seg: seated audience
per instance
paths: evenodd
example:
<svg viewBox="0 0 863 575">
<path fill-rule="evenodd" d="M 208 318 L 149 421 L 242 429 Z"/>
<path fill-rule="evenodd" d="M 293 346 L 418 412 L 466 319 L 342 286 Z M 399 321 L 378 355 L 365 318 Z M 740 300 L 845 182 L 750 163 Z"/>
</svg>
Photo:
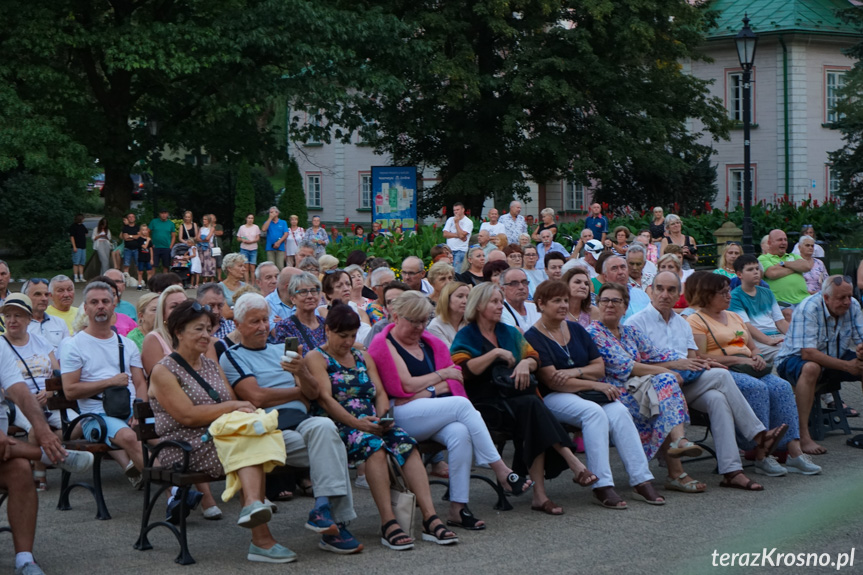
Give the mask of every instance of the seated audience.
<svg viewBox="0 0 863 575">
<path fill-rule="evenodd" d="M 442 289 L 446 285 L 452 282 L 455 278 L 454 268 L 450 263 L 444 262 L 439 262 L 434 264 L 429 268 L 427 276 L 430 283 L 433 289 L 432 293 L 427 295 L 433 306 L 437 304 Z"/>
<path fill-rule="evenodd" d="M 802 236 L 795 249 L 799 249 L 797 253 L 802 260 L 811 264 L 811 270 L 803 274 L 809 294 L 817 293 L 821 288 L 823 282 L 829 275 L 824 262 L 814 256 L 815 247 L 820 247 L 815 244 L 815 240 L 807 235 Z"/>
<path fill-rule="evenodd" d="M 472 286 L 483 282 L 482 269 L 486 262 L 486 254 L 482 247 L 474 246 L 468 250 L 464 265 L 463 271 L 455 276 L 457 280 Z"/>
<path fill-rule="evenodd" d="M 503 305 L 504 309 L 500 321 L 505 324 L 516 328 L 519 332 L 524 333 L 539 319 L 539 314 L 534 303 L 527 301 L 529 281 L 524 271 L 518 268 L 509 268 L 501 273 L 498 284 L 503 288 L 504 300 Z"/>
<path fill-rule="evenodd" d="M 302 347 L 302 356 L 326 342 L 323 319 L 317 310 L 321 292 L 321 284 L 314 273 L 302 272 L 291 277 L 290 282 L 286 288 L 286 294 L 292 304 L 294 312 L 290 317 L 279 321 L 273 328 L 269 343 L 281 344 L 289 337 L 296 337 Z"/>
<path fill-rule="evenodd" d="M 630 230 L 625 226 L 617 226 L 612 233 L 612 238 L 606 239 L 605 242 L 606 247 L 610 249 L 613 254 L 624 257 L 629 246 L 629 241 Z"/>
<path fill-rule="evenodd" d="M 257 265 L 254 273 L 255 279 L 255 284 L 263 295 L 267 297 L 277 289 L 279 274 L 279 269 L 274 262 L 264 261 Z"/>
<path fill-rule="evenodd" d="M 557 252 L 563 255 L 564 262 L 568 257 L 568 252 L 561 244 L 553 241 L 554 235 L 550 229 L 546 229 L 539 234 L 541 242 L 536 245 L 538 256 L 537 268 L 544 269 L 544 261 L 546 255 L 553 252 Z"/>
<path fill-rule="evenodd" d="M 813 254 L 815 258 L 825 258 L 825 253 L 823 247 L 817 243 L 814 228 L 812 225 L 804 224 L 801 229 L 800 235 L 800 239 L 791 252 L 796 255 L 803 255 L 800 253 L 801 241 L 807 237 L 811 238 L 814 245 Z"/>
<path fill-rule="evenodd" d="M 633 243 L 626 252 L 625 258 L 628 271 L 628 286 L 645 290 L 651 284 L 655 274 L 644 271 L 647 262 L 646 257 L 646 249 L 640 243 Z"/>
<path fill-rule="evenodd" d="M 67 276 L 61 274 L 53 277 L 49 284 L 49 292 L 52 302 L 46 309 L 46 313 L 51 316 L 57 317 L 65 322 L 68 328 L 70 334 L 74 334 L 73 326 L 73 322 L 78 312 L 78 308 L 72 305 L 75 298 L 75 287 L 73 281 Z"/>
<path fill-rule="evenodd" d="M 665 251 L 668 245 L 677 245 L 681 250 L 682 268 L 685 270 L 693 269 L 698 260 L 698 252 L 696 243 L 693 237 L 682 233 L 682 220 L 677 214 L 669 214 L 665 219 L 665 225 L 666 233 L 662 240 L 661 249 L 662 254 L 669 253 Z"/>
<path fill-rule="evenodd" d="M 32 278 L 26 282 L 22 288 L 21 293 L 28 296 L 32 303 L 32 317 L 27 330 L 32 334 L 37 335 L 52 345 L 55 355 L 59 355 L 59 348 L 63 340 L 69 337 L 69 329 L 65 322 L 58 317 L 52 316 L 46 313 L 51 301 L 49 281 L 43 278 Z"/>
<path fill-rule="evenodd" d="M 294 313 L 294 308 L 287 290 L 288 286 L 292 277 L 301 273 L 300 269 L 288 266 L 279 271 L 277 277 L 276 289 L 264 296 L 270 308 L 270 315 L 269 320 L 272 327 L 282 320 L 287 319 Z M 269 274 L 272 268 L 265 268 L 263 263 L 256 269 L 256 273 L 262 268 L 266 269 L 264 273 Z M 271 262 L 266 262 L 274 267 L 276 266 Z M 317 273 L 313 272 L 317 276 Z"/>
<path fill-rule="evenodd" d="M 567 258 L 565 254 L 558 251 L 553 251 L 544 255 L 544 268 L 548 278 L 552 280 L 561 280 L 563 273 L 563 268 Z"/>
<path fill-rule="evenodd" d="M 569 288 L 569 310 L 566 320 L 577 323 L 585 328 L 590 325 L 591 321 L 599 319 L 599 311 L 597 307 L 591 303 L 591 291 L 592 285 L 589 272 L 584 268 L 579 266 L 568 270 L 563 276 L 562 280 Z"/>
<path fill-rule="evenodd" d="M 717 269 L 713 272 L 724 276 L 733 279 L 737 277 L 734 265 L 736 259 L 742 255 L 742 248 L 739 242 L 727 242 L 724 250 L 718 259 L 717 265 Z"/>
<path fill-rule="evenodd" d="M 523 264 L 523 248 L 517 244 L 509 244 L 502 250 L 506 256 L 506 262 L 510 268 L 521 268 Z"/>
<path fill-rule="evenodd" d="M 483 274 L 484 282 L 499 283 L 499 277 L 501 273 L 510 268 L 506 261 L 497 260 L 495 261 L 490 261 L 485 264 L 483 268 Z"/>
<path fill-rule="evenodd" d="M 624 319 L 627 318 L 650 305 L 650 299 L 644 290 L 629 285 L 628 265 L 623 257 L 611 255 L 602 260 L 601 271 L 606 283 L 615 283 L 626 286 L 628 293 L 627 301 L 628 305 L 625 311 Z"/>
<path fill-rule="evenodd" d="M 463 282 L 453 282 L 444 287 L 437 304 L 434 317 L 426 328 L 428 332 L 442 341 L 449 347 L 459 329 L 466 325 L 464 318 L 467 300 L 471 287 Z"/>
<path fill-rule="evenodd" d="M 545 271 L 536 267 L 538 260 L 538 255 L 537 248 L 532 245 L 524 247 L 523 254 L 523 258 L 524 264 L 522 268 L 527 276 L 529 283 L 529 299 L 532 300 L 534 291 L 538 285 L 547 279 L 547 275 Z"/>
<path fill-rule="evenodd" d="M 762 272 L 760 263 L 754 255 L 746 254 L 741 256 L 734 262 L 740 285 L 732 290 L 729 310 L 738 314 L 745 323 L 758 351 L 767 363 L 772 365 L 789 326 L 773 294 L 770 289 L 759 285 Z"/>
</svg>

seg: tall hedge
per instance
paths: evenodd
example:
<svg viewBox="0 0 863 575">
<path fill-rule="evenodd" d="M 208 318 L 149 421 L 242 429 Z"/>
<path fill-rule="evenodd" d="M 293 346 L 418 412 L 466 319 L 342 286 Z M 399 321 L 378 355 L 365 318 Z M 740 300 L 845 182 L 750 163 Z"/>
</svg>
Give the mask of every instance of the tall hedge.
<svg viewBox="0 0 863 575">
<path fill-rule="evenodd" d="M 288 220 L 290 215 L 297 215 L 299 220 L 299 226 L 306 228 L 308 224 L 308 215 L 302 177 L 299 170 L 297 162 L 293 157 L 290 157 L 286 165 L 285 188 L 279 200 L 278 206 L 283 219 Z"/>
<path fill-rule="evenodd" d="M 255 204 L 255 190 L 253 185 L 251 171 L 248 160 L 244 158 L 238 166 L 234 214 L 233 221 L 235 229 L 244 223 L 247 215 L 256 213 Z"/>
</svg>

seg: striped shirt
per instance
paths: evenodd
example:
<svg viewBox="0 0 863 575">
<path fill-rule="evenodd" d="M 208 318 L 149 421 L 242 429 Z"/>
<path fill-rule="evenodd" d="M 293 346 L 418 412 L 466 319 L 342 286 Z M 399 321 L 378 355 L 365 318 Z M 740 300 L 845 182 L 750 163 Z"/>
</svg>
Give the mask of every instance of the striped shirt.
<svg viewBox="0 0 863 575">
<path fill-rule="evenodd" d="M 820 293 L 808 297 L 795 308 L 785 339 L 776 358 L 777 364 L 794 355 L 799 356 L 804 348 L 813 349 L 835 358 L 841 358 L 846 351 L 863 342 L 863 316 L 859 302 L 852 298 L 850 309 L 838 319 L 831 315 Z"/>
</svg>

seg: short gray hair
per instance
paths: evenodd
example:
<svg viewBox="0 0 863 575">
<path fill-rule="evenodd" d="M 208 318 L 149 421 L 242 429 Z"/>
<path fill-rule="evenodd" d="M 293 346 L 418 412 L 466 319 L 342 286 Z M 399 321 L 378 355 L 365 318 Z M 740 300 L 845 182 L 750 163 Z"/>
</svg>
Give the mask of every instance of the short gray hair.
<svg viewBox="0 0 863 575">
<path fill-rule="evenodd" d="M 307 272 L 301 272 L 303 273 L 293 275 L 288 285 L 288 293 L 289 297 L 295 295 L 297 291 L 303 287 L 312 286 L 318 289 L 321 289 L 321 283 L 314 274 Z"/>
<path fill-rule="evenodd" d="M 108 291 L 111 295 L 113 300 L 116 294 L 115 290 L 108 284 L 104 282 L 100 281 L 92 281 L 86 285 L 83 291 L 83 297 L 85 301 L 90 291 L 99 290 L 104 290 Z"/>
<path fill-rule="evenodd" d="M 315 257 L 311 256 L 307 256 L 298 264 L 298 268 L 302 271 L 304 267 L 309 267 L 314 269 L 320 272 L 320 265 L 318 261 Z"/>
<path fill-rule="evenodd" d="M 273 210 L 277 211 L 275 212 L 280 215 L 281 212 L 277 206 L 271 206 L 268 210 L 268 212 Z"/>
<path fill-rule="evenodd" d="M 395 273 L 388 267 L 381 267 L 373 270 L 370 275 L 370 282 L 372 288 L 380 286 L 388 282 L 382 282 L 381 279 L 384 276 L 390 276 L 395 280 Z"/>
<path fill-rule="evenodd" d="M 348 273 L 349 275 L 356 271 L 360 272 L 361 275 L 365 278 L 364 270 L 361 266 L 354 264 L 344 267 L 344 271 Z"/>
<path fill-rule="evenodd" d="M 488 303 L 495 292 L 499 293 L 503 299 L 503 292 L 499 285 L 492 282 L 483 282 L 471 289 L 469 293 L 464 318 L 469 323 L 475 323 L 480 312 Z"/>
<path fill-rule="evenodd" d="M 626 253 L 627 262 L 631 253 L 639 253 L 643 255 L 646 262 L 647 260 L 647 253 L 645 248 L 641 245 L 637 243 L 634 243 L 628 247 Z"/>
<path fill-rule="evenodd" d="M 554 209 L 548 207 L 540 211 L 540 216 L 550 215 L 554 217 L 555 213 Z"/>
<path fill-rule="evenodd" d="M 223 269 L 229 269 L 234 267 L 239 264 L 239 265 L 243 265 L 247 263 L 247 258 L 243 254 L 239 253 L 231 253 L 224 256 L 222 263 Z"/>
<path fill-rule="evenodd" d="M 56 283 L 69 282 L 73 281 L 67 276 L 62 274 L 58 274 L 51 279 L 49 283 L 48 290 L 53 293 L 53 289 Z"/>
<path fill-rule="evenodd" d="M 665 223 L 666 225 L 670 225 L 676 223 L 681 223 L 682 225 L 682 221 L 681 219 L 678 215 L 674 214 L 670 214 L 666 216 L 665 217 Z"/>
<path fill-rule="evenodd" d="M 298 245 L 298 248 L 310 248 L 314 250 L 316 248 L 316 244 L 314 244 L 311 240 L 307 240 L 303 239 L 305 240 L 300 241 Z"/>
<path fill-rule="evenodd" d="M 523 269 L 519 268 L 514 268 L 510 267 L 502 271 L 498 279 L 499 283 L 501 286 L 508 282 L 506 278 L 514 272 L 521 272 L 527 277 L 526 273 Z"/>
<path fill-rule="evenodd" d="M 522 205 L 522 204 L 523 203 L 518 200 L 512 200 L 509 205 L 509 206 L 511 209 L 513 205 L 517 204 Z"/>
<path fill-rule="evenodd" d="M 609 262 L 614 259 L 620 259 L 624 261 L 625 262 L 626 260 L 620 256 L 616 255 L 611 255 L 613 256 L 608 257 L 603 261 L 602 266 L 602 273 L 605 274 L 608 263 Z"/>
<path fill-rule="evenodd" d="M 432 281 L 438 277 L 446 274 L 451 273 L 456 274 L 452 265 L 448 263 L 443 261 L 439 261 L 431 266 L 427 274 L 428 281 Z"/>
<path fill-rule="evenodd" d="M 432 310 L 432 305 L 426 294 L 415 290 L 411 290 L 403 293 L 387 306 L 389 311 L 399 317 L 417 321 L 421 319 L 426 321 Z"/>
<path fill-rule="evenodd" d="M 265 298 L 261 295 L 257 293 L 245 293 L 234 303 L 234 317 L 237 322 L 243 322 L 247 313 L 252 310 L 260 310 L 261 309 L 269 311 L 269 306 Z"/>
<path fill-rule="evenodd" d="M 268 261 L 264 261 L 259 264 L 255 270 L 255 278 L 259 280 L 261 279 L 261 269 L 270 266 L 278 268 L 275 263 Z"/>
<path fill-rule="evenodd" d="M 224 297 L 224 292 L 219 284 L 215 282 L 208 282 L 199 286 L 196 293 L 196 300 L 200 301 L 208 292 L 216 292 Z"/>
<path fill-rule="evenodd" d="M 402 266 L 403 268 L 406 263 L 413 261 L 415 261 L 419 263 L 420 271 L 424 271 L 425 267 L 423 262 L 422 259 L 416 256 L 409 256 L 402 261 Z"/>
</svg>

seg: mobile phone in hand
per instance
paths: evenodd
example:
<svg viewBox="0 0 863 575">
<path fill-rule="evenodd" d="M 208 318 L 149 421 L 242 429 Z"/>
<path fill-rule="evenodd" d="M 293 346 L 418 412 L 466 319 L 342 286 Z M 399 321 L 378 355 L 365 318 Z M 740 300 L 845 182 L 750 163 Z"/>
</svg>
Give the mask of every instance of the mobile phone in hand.
<svg viewBox="0 0 863 575">
<path fill-rule="evenodd" d="M 394 418 L 393 417 L 390 409 L 379 419 L 379 423 L 382 425 L 389 424 L 394 422 Z"/>
<path fill-rule="evenodd" d="M 298 338 L 294 337 L 289 337 L 285 339 L 284 345 L 284 349 L 286 353 L 289 351 L 294 353 L 298 353 L 298 344 L 299 346 Z"/>
</svg>

